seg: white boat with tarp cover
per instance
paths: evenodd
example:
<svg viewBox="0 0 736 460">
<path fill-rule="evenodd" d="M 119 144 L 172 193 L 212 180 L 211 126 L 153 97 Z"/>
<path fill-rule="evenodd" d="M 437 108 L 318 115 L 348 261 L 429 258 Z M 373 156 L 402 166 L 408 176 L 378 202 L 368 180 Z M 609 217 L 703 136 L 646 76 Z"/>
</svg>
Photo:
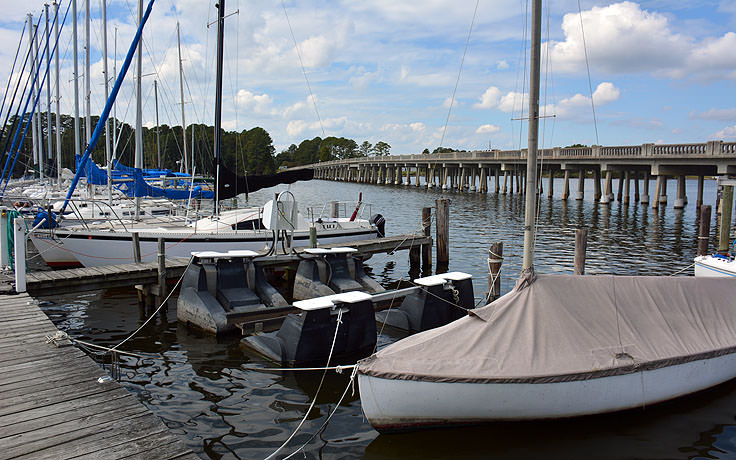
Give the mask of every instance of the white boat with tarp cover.
<svg viewBox="0 0 736 460">
<path fill-rule="evenodd" d="M 712 278 L 616 276 L 531 275 L 521 279 L 513 291 L 494 302 L 451 324 L 408 337 L 382 350 L 357 364 L 362 409 L 373 427 L 385 431 L 431 426 L 498 421 L 550 419 L 606 413 L 647 406 L 702 390 L 736 377 L 736 281 Z"/>
</svg>

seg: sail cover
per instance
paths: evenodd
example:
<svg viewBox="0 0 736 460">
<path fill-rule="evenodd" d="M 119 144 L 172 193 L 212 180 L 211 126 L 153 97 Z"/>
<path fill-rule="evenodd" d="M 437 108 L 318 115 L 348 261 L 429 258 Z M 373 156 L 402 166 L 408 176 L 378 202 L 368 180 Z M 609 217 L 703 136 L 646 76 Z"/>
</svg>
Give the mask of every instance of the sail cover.
<svg viewBox="0 0 736 460">
<path fill-rule="evenodd" d="M 240 194 L 247 194 L 261 189 L 275 186 L 281 184 L 290 184 L 302 180 L 310 180 L 314 178 L 314 170 L 310 168 L 306 169 L 286 171 L 280 173 L 268 175 L 253 175 L 241 176 L 237 175 L 232 171 L 221 165 L 220 167 L 218 183 L 218 199 L 223 199 L 232 198 Z"/>
<path fill-rule="evenodd" d="M 538 275 L 534 278 L 521 280 L 513 291 L 485 307 L 472 311 L 471 315 L 444 326 L 408 337 L 387 347 L 358 364 L 359 373 L 383 378 L 443 382 L 500 383 L 546 383 L 587 379 L 637 372 L 736 352 L 736 279 L 679 277 Z"/>
</svg>

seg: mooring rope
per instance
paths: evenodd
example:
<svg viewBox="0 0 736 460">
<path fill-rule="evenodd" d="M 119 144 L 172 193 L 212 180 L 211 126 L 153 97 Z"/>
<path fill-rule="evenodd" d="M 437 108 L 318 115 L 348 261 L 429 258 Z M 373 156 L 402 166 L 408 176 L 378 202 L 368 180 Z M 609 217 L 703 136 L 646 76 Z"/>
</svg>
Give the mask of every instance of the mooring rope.
<svg viewBox="0 0 736 460">
<path fill-rule="evenodd" d="M 264 460 L 271 460 L 285 447 L 298 432 L 307 419 L 315 404 L 324 382 L 327 371 L 326 369 L 322 375 L 320 382 L 315 393 L 315 395 L 309 407 L 304 416 L 292 434 L 288 437 L 286 441 Z M 331 359 L 338 334 L 340 324 L 342 323 L 342 309 L 338 309 L 338 315 L 337 315 L 335 332 L 329 354 L 327 360 L 326 366 L 328 367 Z"/>
</svg>

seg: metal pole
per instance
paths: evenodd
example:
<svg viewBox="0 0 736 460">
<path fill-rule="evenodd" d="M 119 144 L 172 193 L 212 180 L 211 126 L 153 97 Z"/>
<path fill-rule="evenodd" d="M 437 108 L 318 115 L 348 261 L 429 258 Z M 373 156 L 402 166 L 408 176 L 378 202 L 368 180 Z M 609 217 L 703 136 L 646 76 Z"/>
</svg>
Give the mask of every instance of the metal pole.
<svg viewBox="0 0 736 460">
<path fill-rule="evenodd" d="M 160 149 L 159 120 L 158 99 L 157 80 L 154 80 L 155 105 L 156 123 L 156 129 L 157 151 L 157 167 L 161 170 L 161 154 Z"/>
<path fill-rule="evenodd" d="M 61 161 L 61 130 L 60 107 L 60 90 L 59 67 L 59 54 L 58 49 L 55 55 L 55 72 L 56 88 L 55 92 L 56 106 L 56 115 L 55 119 L 56 123 L 56 129 L 55 133 L 56 141 L 56 154 L 57 176 L 57 186 L 61 186 L 61 170 L 62 166 Z M 54 25 L 56 41 L 58 44 L 60 30 L 58 20 L 58 2 L 53 2 L 55 17 Z"/>
<path fill-rule="evenodd" d="M 85 112 L 86 120 L 86 143 L 89 144 L 91 139 L 92 132 L 91 117 L 91 112 L 90 65 L 90 46 L 91 48 L 90 39 L 90 11 L 89 0 L 85 0 L 86 15 L 85 20 L 85 34 L 86 38 L 85 61 L 85 102 L 86 114 Z"/>
<path fill-rule="evenodd" d="M 47 114 L 46 127 L 47 125 L 47 157 L 50 166 L 52 164 L 53 156 L 52 124 L 51 119 L 51 78 L 46 78 Z M 51 56 L 50 37 L 51 31 L 49 25 L 49 4 L 44 5 L 46 25 L 45 29 L 47 54 L 46 55 L 46 64 L 48 70 L 51 66 Z"/>
<path fill-rule="evenodd" d="M 41 122 L 41 113 L 40 107 L 35 111 L 35 115 L 37 118 L 36 127 L 37 131 L 38 147 L 38 159 L 39 177 L 42 182 L 44 178 L 43 157 L 43 142 Z M 38 26 L 34 26 L 35 43 L 35 47 L 36 69 L 40 65 L 41 57 L 39 52 L 38 31 Z M 40 81 L 36 80 L 34 84 L 34 92 L 40 99 Z"/>
<path fill-rule="evenodd" d="M 36 52 L 34 52 L 34 44 L 33 42 L 34 32 L 36 28 L 33 24 L 33 19 L 32 14 L 28 13 L 29 35 L 29 41 L 31 64 L 31 75 L 35 75 L 36 59 Z M 36 118 L 37 114 L 34 112 L 31 117 L 32 129 L 33 153 L 33 159 L 34 165 L 38 165 L 39 140 L 37 134 L 37 122 Z M 32 90 L 35 94 L 35 84 Z"/>
<path fill-rule="evenodd" d="M 214 140 L 215 163 L 215 191 L 214 210 L 215 216 L 219 216 L 219 207 L 218 203 L 219 199 L 218 189 L 220 164 L 221 160 L 220 154 L 221 142 L 221 136 L 220 132 L 221 128 L 222 88 L 223 35 L 224 31 L 224 20 L 225 0 L 219 0 L 219 3 L 215 5 L 218 9 L 218 23 L 217 58 L 216 81 Z"/>
<path fill-rule="evenodd" d="M 26 292 L 26 252 L 25 241 L 26 237 L 25 228 L 25 221 L 23 217 L 16 217 L 13 222 L 14 232 L 14 256 L 15 278 L 15 290 L 19 293 Z"/>
<path fill-rule="evenodd" d="M 180 27 L 177 21 L 177 32 L 178 52 L 179 62 L 180 84 L 181 117 L 182 119 L 182 131 L 184 162 L 184 172 L 188 174 L 188 164 L 186 140 L 186 129 L 184 101 L 183 78 L 183 69 L 181 53 L 180 31 Z"/>
<path fill-rule="evenodd" d="M 523 270 L 533 268 L 534 234 L 536 207 L 537 161 L 538 131 L 540 68 L 541 18 L 541 0 L 533 0 L 532 5 L 532 20 L 530 76 L 529 107 L 528 151 L 527 166 L 527 181 L 525 207 Z"/>
<path fill-rule="evenodd" d="M 77 16 L 77 9 L 76 0 L 72 0 L 73 26 L 73 71 L 74 93 L 74 147 L 75 159 L 81 155 L 80 146 L 80 131 L 79 108 L 78 68 L 78 61 Z"/>
<path fill-rule="evenodd" d="M 135 168 L 143 168 L 143 152 L 142 129 L 142 98 L 141 91 L 142 69 L 142 49 L 143 39 L 142 35 L 137 48 L 137 64 L 136 87 L 136 116 L 135 139 Z M 136 221 L 140 218 L 140 211 L 141 197 L 136 197 L 135 216 Z M 138 25 L 141 24 L 143 11 L 143 0 L 138 0 Z"/>
<path fill-rule="evenodd" d="M 102 30 L 103 52 L 103 68 L 104 80 L 105 100 L 107 101 L 109 94 L 108 56 L 107 37 L 107 17 L 106 4 L 107 0 L 102 0 Z M 107 180 L 108 201 L 111 206 L 112 204 L 112 195 L 111 148 L 110 125 L 109 120 L 105 122 L 105 148 L 106 158 Z"/>
</svg>

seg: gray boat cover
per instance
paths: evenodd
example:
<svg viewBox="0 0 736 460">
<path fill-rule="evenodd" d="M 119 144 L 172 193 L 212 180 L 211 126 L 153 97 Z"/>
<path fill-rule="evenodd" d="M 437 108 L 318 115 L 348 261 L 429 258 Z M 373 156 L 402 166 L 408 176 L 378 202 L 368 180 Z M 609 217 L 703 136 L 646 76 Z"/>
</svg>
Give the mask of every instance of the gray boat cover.
<svg viewBox="0 0 736 460">
<path fill-rule="evenodd" d="M 514 290 L 487 306 L 471 311 L 470 315 L 447 325 L 408 337 L 359 362 L 358 372 L 382 378 L 442 382 L 503 383 L 545 383 L 589 379 L 659 368 L 736 352 L 736 279 L 708 277 L 586 276 L 554 275 L 535 275 L 530 273 L 520 279 Z"/>
</svg>

